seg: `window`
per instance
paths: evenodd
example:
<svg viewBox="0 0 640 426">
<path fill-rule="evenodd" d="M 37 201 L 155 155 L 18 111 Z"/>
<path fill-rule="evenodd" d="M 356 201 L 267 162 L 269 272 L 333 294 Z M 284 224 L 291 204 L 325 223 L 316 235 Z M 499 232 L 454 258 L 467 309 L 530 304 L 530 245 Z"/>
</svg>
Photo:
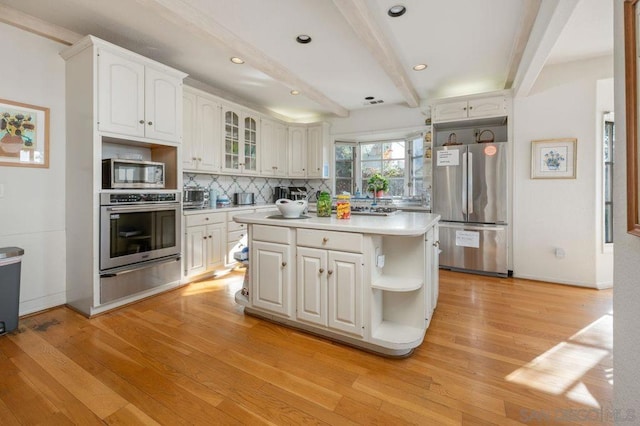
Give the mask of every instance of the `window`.
<svg viewBox="0 0 640 426">
<path fill-rule="evenodd" d="M 352 143 L 348 143 L 336 142 L 335 147 L 335 192 L 338 194 L 345 191 L 354 194 L 356 186 L 355 179 L 356 174 L 355 171 L 356 165 L 355 161 L 356 157 L 355 153 L 356 145 Z"/>
<path fill-rule="evenodd" d="M 410 160 L 410 179 L 408 184 L 409 186 L 409 195 L 421 195 L 425 189 L 425 177 L 424 173 L 425 169 L 424 142 L 422 135 L 418 135 L 412 139 L 409 144 L 408 155 L 407 155 Z"/>
<path fill-rule="evenodd" d="M 366 186 L 367 180 L 376 173 L 380 173 L 389 180 L 389 189 L 385 195 L 399 197 L 406 195 L 404 193 L 406 174 L 405 169 L 406 158 L 405 143 L 404 139 L 399 141 L 375 142 L 360 143 L 360 156 L 361 180 L 364 194 L 368 190 Z"/>
<path fill-rule="evenodd" d="M 613 182 L 614 160 L 614 152 L 615 134 L 614 117 L 614 113 L 605 113 L 603 127 L 603 180 L 604 224 L 604 243 L 613 243 Z"/>
</svg>

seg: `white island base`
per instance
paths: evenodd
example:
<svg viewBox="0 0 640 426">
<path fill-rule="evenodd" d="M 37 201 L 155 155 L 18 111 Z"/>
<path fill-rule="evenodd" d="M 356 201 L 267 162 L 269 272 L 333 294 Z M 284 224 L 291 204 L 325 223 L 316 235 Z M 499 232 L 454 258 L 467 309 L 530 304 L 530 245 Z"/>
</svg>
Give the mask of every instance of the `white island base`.
<svg viewBox="0 0 640 426">
<path fill-rule="evenodd" d="M 355 216 L 347 220 L 332 217 L 283 220 L 270 217 L 276 215 L 277 210 L 237 216 L 233 220 L 247 224 L 250 250 L 247 288 L 237 294 L 236 301 L 245 307 L 245 313 L 321 336 L 385 356 L 400 357 L 408 356 L 422 343 L 437 302 L 438 292 L 438 215 L 422 213 L 400 213 L 393 216 Z"/>
</svg>

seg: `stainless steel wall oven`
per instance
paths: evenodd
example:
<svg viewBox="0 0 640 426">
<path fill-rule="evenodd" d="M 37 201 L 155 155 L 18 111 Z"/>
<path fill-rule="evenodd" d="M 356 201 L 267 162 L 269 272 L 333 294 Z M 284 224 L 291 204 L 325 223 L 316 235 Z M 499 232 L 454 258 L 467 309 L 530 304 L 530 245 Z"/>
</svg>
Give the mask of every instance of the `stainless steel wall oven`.
<svg viewBox="0 0 640 426">
<path fill-rule="evenodd" d="M 137 193 L 102 193 L 100 201 L 100 249 L 101 303 L 105 303 L 140 291 L 172 282 L 180 279 L 181 218 L 180 192 Z"/>
</svg>

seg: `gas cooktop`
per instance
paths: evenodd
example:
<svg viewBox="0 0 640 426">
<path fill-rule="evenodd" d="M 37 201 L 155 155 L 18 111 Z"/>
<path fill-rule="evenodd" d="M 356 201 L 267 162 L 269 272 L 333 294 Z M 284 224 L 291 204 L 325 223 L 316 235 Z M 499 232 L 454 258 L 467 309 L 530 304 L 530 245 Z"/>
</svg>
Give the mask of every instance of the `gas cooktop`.
<svg viewBox="0 0 640 426">
<path fill-rule="evenodd" d="M 397 214 L 400 210 L 395 207 L 369 207 L 351 206 L 351 215 L 363 215 L 384 216 L 389 216 Z"/>
</svg>

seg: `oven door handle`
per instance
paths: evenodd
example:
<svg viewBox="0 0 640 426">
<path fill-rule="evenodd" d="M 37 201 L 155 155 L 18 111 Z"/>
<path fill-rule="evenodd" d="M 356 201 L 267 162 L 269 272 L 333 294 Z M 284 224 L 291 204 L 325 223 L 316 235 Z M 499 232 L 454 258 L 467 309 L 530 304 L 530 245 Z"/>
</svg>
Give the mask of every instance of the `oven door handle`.
<svg viewBox="0 0 640 426">
<path fill-rule="evenodd" d="M 137 207 L 126 206 L 122 206 L 106 207 L 106 211 L 115 212 L 140 212 L 157 211 L 171 209 L 179 209 L 179 204 L 153 204 L 155 205 L 135 206 Z"/>
</svg>

